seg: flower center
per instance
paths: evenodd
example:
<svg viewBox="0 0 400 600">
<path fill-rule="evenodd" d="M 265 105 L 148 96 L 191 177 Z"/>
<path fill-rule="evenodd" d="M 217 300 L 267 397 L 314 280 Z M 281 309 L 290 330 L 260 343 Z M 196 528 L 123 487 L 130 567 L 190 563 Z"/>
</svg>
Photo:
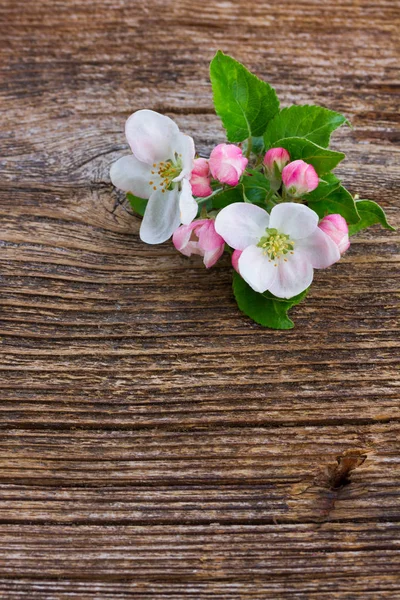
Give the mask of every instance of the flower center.
<svg viewBox="0 0 400 600">
<path fill-rule="evenodd" d="M 159 163 L 154 163 L 151 174 L 155 176 L 155 179 L 159 179 L 158 186 L 157 183 L 153 181 L 148 181 L 155 191 L 159 187 L 164 194 L 166 190 L 169 190 L 173 188 L 173 180 L 182 172 L 182 167 L 181 154 L 175 153 L 175 157 L 166 161 L 162 161 Z"/>
<path fill-rule="evenodd" d="M 261 237 L 257 246 L 263 249 L 264 255 L 268 255 L 271 260 L 275 260 L 289 253 L 293 255 L 294 243 L 290 238 L 290 236 L 279 232 L 273 228 L 267 228 L 265 236 Z M 285 261 L 288 260 L 284 258 Z"/>
</svg>

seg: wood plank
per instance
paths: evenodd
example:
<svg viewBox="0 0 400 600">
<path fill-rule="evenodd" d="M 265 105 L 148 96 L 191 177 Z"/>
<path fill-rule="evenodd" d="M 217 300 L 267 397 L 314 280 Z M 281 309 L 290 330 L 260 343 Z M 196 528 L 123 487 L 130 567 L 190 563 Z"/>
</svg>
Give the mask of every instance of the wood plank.
<svg viewBox="0 0 400 600">
<path fill-rule="evenodd" d="M 342 524 L 324 525 L 316 530 L 309 525 L 239 526 L 232 527 L 215 524 L 205 527 L 109 527 L 21 527 L 14 525 L 1 528 L 1 555 L 6 560 L 1 584 L 6 591 L 10 590 L 8 579 L 18 565 L 22 576 L 12 585 L 11 590 L 32 590 L 32 598 L 41 597 L 43 592 L 53 590 L 60 598 L 68 597 L 68 592 L 85 597 L 121 597 L 226 598 L 257 597 L 275 598 L 340 597 L 345 597 L 349 588 L 353 597 L 373 598 L 377 591 L 382 598 L 395 598 L 399 590 L 398 572 L 399 566 L 398 544 L 392 542 L 398 533 L 398 524 L 355 524 L 346 526 L 345 532 Z M 37 562 L 46 568 L 47 578 L 38 577 Z M 361 577 L 357 576 L 362 570 L 369 571 Z M 17 544 L 23 540 L 23 549 Z M 171 578 L 171 567 L 175 575 Z"/>
<path fill-rule="evenodd" d="M 202 2 L 200 8 L 187 0 L 117 0 L 31 0 L 0 0 L 0 95 L 3 117 L 0 127 L 0 396 L 0 598 L 22 600 L 113 599 L 225 600 L 400 599 L 399 560 L 400 485 L 398 363 L 399 235 L 375 227 L 358 235 L 341 264 L 317 275 L 307 301 L 291 311 L 297 328 L 286 333 L 263 330 L 239 313 L 232 296 L 227 258 L 207 273 L 199 261 L 179 256 L 168 242 L 155 248 L 143 245 L 137 235 L 140 223 L 110 184 L 109 166 L 128 150 L 123 134 L 124 119 L 136 109 L 147 107 L 170 115 L 194 140 L 202 156 L 225 136 L 212 107 L 207 65 L 218 47 L 231 54 L 276 87 L 283 103 L 318 103 L 344 113 L 354 126 L 335 133 L 333 145 L 348 155 L 336 172 L 352 192 L 381 202 L 393 223 L 399 224 L 398 30 L 400 23 L 399 9 L 392 0 L 321 2 L 317 0 Z"/>
<path fill-rule="evenodd" d="M 0 522 L 114 523 L 177 523 L 309 522 L 377 520 L 398 519 L 400 496 L 397 483 L 400 475 L 400 461 L 398 457 L 398 426 L 389 423 L 385 425 L 346 427 L 257 428 L 189 431 L 184 433 L 148 430 L 135 432 L 128 431 L 92 432 L 81 430 L 54 434 L 15 430 L 0 447 L 0 465 L 2 473 Z"/>
</svg>

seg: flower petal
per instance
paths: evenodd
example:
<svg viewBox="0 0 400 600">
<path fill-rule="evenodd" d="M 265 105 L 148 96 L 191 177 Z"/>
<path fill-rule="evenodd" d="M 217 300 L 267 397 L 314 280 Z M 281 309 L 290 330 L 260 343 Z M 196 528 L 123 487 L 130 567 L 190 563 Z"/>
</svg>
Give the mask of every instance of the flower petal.
<svg viewBox="0 0 400 600">
<path fill-rule="evenodd" d="M 300 159 L 289 163 L 282 169 L 282 181 L 284 186 L 289 192 L 291 194 L 297 197 L 300 197 L 305 194 L 314 190 L 318 186 L 319 180 L 318 175 L 313 166 Z"/>
<path fill-rule="evenodd" d="M 195 230 L 199 240 L 200 245 L 204 251 L 213 251 L 218 248 L 224 247 L 225 243 L 223 239 L 215 230 L 215 222 L 211 219 L 207 220 L 203 220 L 200 226 Z"/>
<path fill-rule="evenodd" d="M 210 184 L 210 177 L 201 177 L 192 174 L 190 181 L 192 187 L 192 191 L 195 196 L 200 197 L 206 197 L 211 195 L 213 191 Z"/>
<path fill-rule="evenodd" d="M 219 180 L 220 182 L 235 186 L 238 182 L 244 171 L 248 162 L 247 158 L 243 156 L 241 148 L 234 144 L 227 144 L 223 143 L 216 146 L 211 152 L 209 160 L 209 164 L 211 172 L 214 178 Z"/>
<path fill-rule="evenodd" d="M 176 187 L 175 189 L 164 193 L 159 190 L 154 192 L 149 199 L 141 226 L 140 231 L 140 236 L 141 240 L 149 244 L 156 244 L 161 243 L 169 239 L 174 232 L 179 226 L 180 222 L 179 211 L 179 191 Z"/>
<path fill-rule="evenodd" d="M 190 177 L 194 164 L 195 148 L 193 139 L 189 136 L 180 132 L 174 141 L 174 153 L 178 154 L 181 161 L 182 166 L 182 170 L 180 174 L 172 181 L 175 182 L 181 181 L 185 177 L 191 178 Z"/>
<path fill-rule="evenodd" d="M 139 110 L 131 115 L 126 122 L 125 129 L 126 137 L 134 155 L 139 160 L 148 164 L 156 163 L 171 158 L 176 138 L 180 134 L 178 126 L 172 119 L 151 110 Z"/>
<path fill-rule="evenodd" d="M 349 232 L 348 225 L 344 218 L 339 214 L 329 214 L 321 220 L 318 226 L 323 232 L 327 234 L 338 247 L 341 255 L 350 247 Z"/>
<path fill-rule="evenodd" d="M 236 272 L 240 274 L 239 272 L 239 268 L 238 263 L 240 257 L 242 253 L 242 251 L 238 250 L 234 250 L 231 257 L 232 266 L 235 270 Z"/>
<path fill-rule="evenodd" d="M 235 249 L 243 250 L 248 246 L 256 244 L 262 236 L 269 225 L 269 216 L 267 212 L 254 204 L 238 202 L 223 208 L 216 218 L 215 225 L 215 229 L 230 246 Z"/>
<path fill-rule="evenodd" d="M 180 220 L 184 225 L 191 223 L 196 216 L 198 211 L 198 205 L 192 196 L 192 192 L 190 184 L 187 179 L 183 179 L 181 183 L 181 190 L 179 200 Z"/>
<path fill-rule="evenodd" d="M 156 186 L 159 181 L 159 177 L 150 173 L 151 168 L 146 164 L 139 161 L 132 155 L 128 155 L 121 158 L 111 165 L 110 176 L 112 182 L 115 187 L 126 192 L 130 192 L 137 196 L 145 199 L 149 198 L 153 191 L 153 186 L 148 182 L 153 181 Z"/>
<path fill-rule="evenodd" d="M 191 223 L 190 225 L 182 225 L 175 230 L 172 237 L 173 244 L 178 251 L 187 256 L 191 256 L 191 249 L 189 245 L 195 223 Z"/>
<path fill-rule="evenodd" d="M 224 251 L 224 246 L 221 246 L 213 250 L 207 251 L 204 254 L 204 258 L 203 262 L 207 269 L 213 266 L 219 259 L 222 255 Z"/>
<path fill-rule="evenodd" d="M 286 263 L 281 257 L 277 262 L 278 266 L 276 269 L 277 274 L 273 284 L 269 287 L 269 291 L 276 296 L 280 298 L 290 298 L 302 292 L 311 284 L 313 277 L 313 269 L 311 264 L 306 257 L 296 252 L 292 255 L 287 255 Z"/>
<path fill-rule="evenodd" d="M 301 239 L 307 237 L 315 230 L 318 225 L 318 215 L 311 209 L 304 205 L 291 202 L 285 202 L 274 207 L 271 211 L 269 227 L 289 235 L 291 239 Z"/>
<path fill-rule="evenodd" d="M 196 159 L 195 158 L 193 166 L 192 175 L 195 175 L 202 178 L 205 177 L 210 177 L 210 172 L 209 161 L 204 158 L 200 157 Z"/>
<path fill-rule="evenodd" d="M 262 293 L 269 289 L 276 277 L 277 273 L 277 269 L 272 262 L 260 247 L 253 245 L 246 248 L 242 253 L 238 261 L 239 271 L 244 280 L 257 292 Z"/>
<path fill-rule="evenodd" d="M 340 259 L 340 251 L 337 245 L 327 234 L 318 227 L 309 237 L 297 241 L 295 245 L 295 250 L 303 256 L 309 261 L 313 268 L 326 268 L 336 262 Z"/>
<path fill-rule="evenodd" d="M 218 174 L 218 180 L 231 186 L 235 186 L 238 184 L 240 177 L 236 168 L 230 164 L 226 163 L 221 165 Z"/>
</svg>

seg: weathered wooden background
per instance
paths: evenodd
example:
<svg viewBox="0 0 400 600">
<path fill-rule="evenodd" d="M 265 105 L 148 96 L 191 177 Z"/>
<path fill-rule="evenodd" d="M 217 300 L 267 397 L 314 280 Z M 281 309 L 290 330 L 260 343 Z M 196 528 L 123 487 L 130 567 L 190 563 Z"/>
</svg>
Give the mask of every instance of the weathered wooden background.
<svg viewBox="0 0 400 600">
<path fill-rule="evenodd" d="M 109 165 L 127 151 L 123 130 L 125 118 L 136 109 L 148 107 L 171 115 L 194 138 L 201 153 L 224 136 L 212 106 L 207 64 L 220 47 L 276 86 L 284 104 L 314 102 L 344 113 L 354 125 L 335 135 L 335 145 L 349 154 L 337 171 L 351 191 L 382 203 L 395 224 L 399 197 L 398 37 L 400 6 L 393 0 L 188 1 L 158 0 L 0 0 L 1 29 L 0 230 L 1 437 L 0 442 L 0 597 L 6 599 L 156 599 L 361 599 L 400 598 L 400 421 L 398 387 L 398 348 L 396 235 L 376 227 L 357 236 L 344 260 L 328 272 L 318 272 L 307 302 L 292 311 L 297 327 L 291 332 L 266 331 L 239 314 L 232 296 L 227 258 L 207 273 L 199 260 L 182 258 L 169 243 L 154 248 L 138 240 L 138 220 L 126 212 L 109 180 Z"/>
</svg>

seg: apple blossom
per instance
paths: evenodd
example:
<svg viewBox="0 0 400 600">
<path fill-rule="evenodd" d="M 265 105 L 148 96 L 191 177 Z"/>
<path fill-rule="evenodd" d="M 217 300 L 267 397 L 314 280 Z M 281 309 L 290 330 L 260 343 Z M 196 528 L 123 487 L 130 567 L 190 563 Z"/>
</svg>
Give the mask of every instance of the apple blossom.
<svg viewBox="0 0 400 600">
<path fill-rule="evenodd" d="M 173 243 L 176 249 L 186 256 L 190 256 L 196 254 L 204 257 L 204 263 L 207 268 L 211 267 L 216 263 L 223 253 L 225 244 L 224 239 L 216 232 L 215 227 L 214 220 L 210 219 L 202 219 L 194 221 L 188 225 L 182 225 L 173 233 Z"/>
<path fill-rule="evenodd" d="M 192 195 L 190 180 L 195 152 L 192 138 L 182 133 L 174 121 L 168 117 L 150 110 L 139 110 L 131 115 L 126 122 L 125 129 L 126 137 L 133 154 L 121 158 L 111 166 L 110 175 L 112 182 L 117 188 L 148 200 L 139 235 L 143 241 L 150 244 L 162 243 L 167 240 L 181 223 L 189 224 L 196 217 L 198 206 Z"/>
<path fill-rule="evenodd" d="M 284 167 L 282 171 L 282 181 L 288 193 L 294 197 L 300 197 L 305 194 L 310 192 L 317 188 L 319 181 L 318 176 L 313 166 L 301 160 L 296 160 L 291 162 Z"/>
<path fill-rule="evenodd" d="M 194 164 L 193 169 L 191 175 L 190 183 L 192 187 L 192 191 L 195 196 L 202 197 L 206 197 L 212 194 L 212 189 L 210 183 L 210 169 L 209 164 L 207 159 L 203 158 L 198 158 L 194 160 Z"/>
<path fill-rule="evenodd" d="M 341 254 L 343 254 L 350 246 L 348 225 L 345 219 L 341 215 L 337 214 L 329 214 L 321 220 L 319 224 L 319 228 L 327 234 L 337 245 Z"/>
<path fill-rule="evenodd" d="M 233 144 L 225 144 L 223 143 L 216 146 L 212 151 L 210 155 L 209 163 L 212 176 L 221 182 L 232 186 L 236 186 L 246 167 L 248 162 L 247 158 L 243 156 L 241 148 Z"/>
<path fill-rule="evenodd" d="M 243 251 L 238 261 L 240 276 L 257 292 L 262 293 L 268 290 L 277 297 L 290 298 L 304 291 L 312 282 L 314 268 L 326 268 L 340 259 L 339 249 L 327 234 L 318 227 L 318 215 L 307 206 L 296 203 L 282 203 L 273 207 L 270 215 L 263 209 L 253 204 L 238 202 L 223 208 L 217 216 L 215 224 L 216 230 L 233 249 Z"/>
</svg>

